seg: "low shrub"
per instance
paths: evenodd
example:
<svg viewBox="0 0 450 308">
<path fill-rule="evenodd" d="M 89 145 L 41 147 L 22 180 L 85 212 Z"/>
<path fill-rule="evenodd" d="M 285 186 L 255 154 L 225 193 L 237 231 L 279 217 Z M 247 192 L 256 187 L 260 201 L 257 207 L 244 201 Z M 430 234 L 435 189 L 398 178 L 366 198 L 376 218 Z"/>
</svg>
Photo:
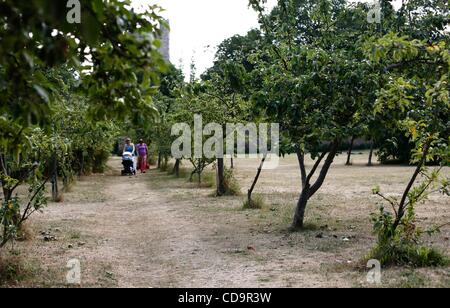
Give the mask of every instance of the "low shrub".
<svg viewBox="0 0 450 308">
<path fill-rule="evenodd" d="M 235 177 L 234 174 L 233 169 L 225 169 L 224 173 L 224 177 L 225 195 L 232 196 L 237 196 L 241 195 L 241 189 L 238 181 Z"/>
<path fill-rule="evenodd" d="M 382 245 L 379 244 L 372 250 L 367 259 L 376 259 L 384 266 L 408 266 L 417 268 L 424 267 L 436 267 L 449 265 L 449 259 L 440 251 L 434 248 L 417 245 L 418 244 L 408 243 L 390 242 Z"/>
</svg>

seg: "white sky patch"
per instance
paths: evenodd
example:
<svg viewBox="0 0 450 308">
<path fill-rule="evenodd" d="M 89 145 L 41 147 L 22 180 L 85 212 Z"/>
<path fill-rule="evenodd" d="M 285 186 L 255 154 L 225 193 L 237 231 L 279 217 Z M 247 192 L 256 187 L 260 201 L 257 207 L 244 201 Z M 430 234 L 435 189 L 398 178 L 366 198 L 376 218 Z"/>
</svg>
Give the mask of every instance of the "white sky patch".
<svg viewBox="0 0 450 308">
<path fill-rule="evenodd" d="M 171 62 L 177 66 L 182 66 L 184 72 L 187 78 L 190 73 L 190 66 L 192 58 L 195 62 L 198 76 L 208 68 L 212 66 L 217 46 L 225 39 L 237 34 L 245 35 L 250 29 L 258 27 L 257 14 L 248 6 L 248 0 L 133 0 L 134 5 L 138 6 L 144 4 L 157 4 L 161 6 L 166 10 L 162 15 L 170 20 L 171 31 L 170 38 Z M 276 0 L 269 0 L 269 6 L 274 7 Z"/>
<path fill-rule="evenodd" d="M 171 30 L 170 39 L 171 37 L 170 48 L 171 62 L 178 67 L 181 66 L 187 78 L 189 77 L 191 59 L 195 61 L 198 76 L 203 73 L 206 69 L 212 66 L 217 46 L 225 39 L 237 34 L 244 35 L 253 28 L 258 27 L 257 15 L 252 9 L 248 7 L 248 0 L 133 0 L 133 6 L 138 7 L 144 5 L 149 5 L 158 4 L 166 10 L 162 15 L 166 18 L 170 20 Z M 272 8 L 277 2 L 277 0 L 268 0 L 267 8 Z M 365 2 L 374 3 L 374 0 L 362 0 L 358 2 Z M 396 0 L 396 7 L 399 7 L 401 0 Z M 357 2 L 357 0 L 352 0 L 349 2 Z"/>
</svg>

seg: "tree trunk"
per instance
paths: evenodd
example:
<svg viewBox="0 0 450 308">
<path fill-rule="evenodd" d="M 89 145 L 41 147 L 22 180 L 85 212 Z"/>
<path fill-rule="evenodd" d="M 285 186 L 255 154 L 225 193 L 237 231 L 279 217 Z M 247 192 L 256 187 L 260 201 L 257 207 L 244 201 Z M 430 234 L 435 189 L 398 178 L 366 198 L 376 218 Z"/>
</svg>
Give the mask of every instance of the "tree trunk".
<svg viewBox="0 0 450 308">
<path fill-rule="evenodd" d="M 84 175 L 85 171 L 84 173 L 84 156 L 82 151 L 80 151 L 80 171 L 79 175 L 82 176 L 80 175 Z"/>
<path fill-rule="evenodd" d="M 225 178 L 224 171 L 225 173 L 224 159 L 222 158 L 218 158 L 217 161 L 217 196 L 222 196 L 226 193 L 225 188 Z"/>
<path fill-rule="evenodd" d="M 52 176 L 51 180 L 52 188 L 52 199 L 54 202 L 57 201 L 59 195 L 58 182 L 58 167 L 56 155 L 54 155 L 52 159 Z"/>
<path fill-rule="evenodd" d="M 10 200 L 12 196 L 12 191 L 9 189 L 3 187 L 3 191 L 4 201 L 6 202 Z"/>
<path fill-rule="evenodd" d="M 6 160 L 5 156 L 6 155 L 0 154 L 0 160 L 1 170 L 5 176 L 8 176 L 9 174 L 8 170 L 6 166 Z M 11 199 L 13 191 L 12 189 L 9 189 L 4 186 L 3 187 L 3 183 L 0 184 L 2 184 L 3 196 L 5 202 L 9 201 Z"/>
<path fill-rule="evenodd" d="M 398 212 L 392 228 L 393 232 L 397 229 L 400 224 L 402 220 L 406 210 L 408 197 L 411 190 L 417 178 L 421 172 L 423 167 L 426 163 L 428 153 L 431 145 L 431 141 L 427 141 L 424 146 L 421 159 L 416 168 L 414 173 L 407 186 L 404 192 L 401 200 L 399 206 Z"/>
<path fill-rule="evenodd" d="M 248 191 L 247 198 L 248 196 L 248 204 L 251 208 L 252 200 L 252 194 L 255 187 L 257 183 L 261 173 L 263 167 L 266 159 L 267 158 L 267 154 L 265 154 L 261 161 L 261 162 L 258 168 L 256 176 L 253 182 L 251 187 Z"/>
<path fill-rule="evenodd" d="M 0 166 L 1 170 L 0 171 L 4 173 L 5 177 L 9 175 L 6 164 L 6 159 L 4 155 L 2 153 L 0 156 Z M 7 189 L 2 183 L 2 189 L 5 203 L 11 199 L 13 191 L 11 189 Z"/>
<path fill-rule="evenodd" d="M 158 152 L 158 157 L 157 168 L 160 169 L 162 164 L 162 153 L 160 152 Z"/>
<path fill-rule="evenodd" d="M 296 152 L 300 168 L 301 174 L 301 178 L 302 188 L 304 188 L 306 184 L 307 177 L 306 173 L 306 169 L 304 159 L 305 155 L 302 151 L 298 149 Z"/>
<path fill-rule="evenodd" d="M 202 174 L 205 167 L 205 163 L 201 161 L 199 162 L 198 173 L 198 181 L 199 187 L 202 182 Z"/>
<path fill-rule="evenodd" d="M 3 187 L 3 194 L 4 198 L 3 202 L 7 203 L 11 200 L 13 195 L 14 189 L 10 189 Z M 3 226 L 4 231 L 3 238 L 4 242 L 0 245 L 0 248 L 4 246 L 8 241 L 11 235 L 6 225 Z M 16 227 L 17 225 L 20 220 L 20 209 L 19 212 L 15 214 L 12 218 L 12 222 Z"/>
<path fill-rule="evenodd" d="M 180 159 L 176 159 L 176 161 L 174 166 L 173 173 L 177 176 L 175 177 L 179 177 L 180 169 L 180 165 L 181 161 Z"/>
<path fill-rule="evenodd" d="M 66 191 L 67 186 L 68 188 L 69 182 L 69 178 L 67 174 L 63 171 L 62 172 L 63 187 L 63 191 Z"/>
<path fill-rule="evenodd" d="M 165 154 L 164 157 L 164 167 L 166 168 L 168 164 L 169 160 L 169 158 L 167 154 Z"/>
<path fill-rule="evenodd" d="M 374 141 L 372 139 L 370 145 L 370 150 L 368 162 L 367 166 L 373 166 L 372 160 L 373 158 L 374 145 Z"/>
<path fill-rule="evenodd" d="M 304 186 L 304 187 L 301 193 L 298 201 L 296 210 L 292 227 L 294 229 L 303 229 L 304 225 L 304 220 L 305 212 L 308 200 L 309 200 L 310 189 L 310 185 L 309 183 Z"/>
<path fill-rule="evenodd" d="M 6 162 L 6 160 L 5 155 L 1 154 L 0 155 L 0 172 L 2 172 L 5 174 L 3 175 L 8 175 L 9 173 L 7 169 Z"/>
<path fill-rule="evenodd" d="M 349 146 L 347 159 L 346 166 L 350 166 L 351 164 L 351 157 L 353 149 L 355 139 L 355 135 L 354 137 L 353 135 Z"/>
<path fill-rule="evenodd" d="M 199 169 L 199 164 L 196 164 L 196 160 L 194 159 L 190 159 L 190 161 L 193 167 L 193 169 L 190 175 L 189 181 L 192 182 L 193 182 L 194 178 L 194 175 L 197 174 L 197 173 Z"/>
<path fill-rule="evenodd" d="M 301 193 L 298 201 L 297 206 L 292 225 L 291 229 L 302 229 L 304 226 L 304 218 L 307 205 L 309 199 L 320 189 L 324 182 L 331 166 L 338 151 L 339 145 L 339 141 L 335 139 L 330 146 L 329 152 L 324 152 L 319 158 L 312 169 L 304 182 L 304 186 Z M 311 186 L 311 180 L 314 174 L 318 168 L 321 162 L 327 154 L 327 157 L 322 167 L 319 175 L 315 182 Z"/>
<path fill-rule="evenodd" d="M 230 160 L 231 167 L 229 168 L 234 169 L 234 159 L 232 156 Z"/>
<path fill-rule="evenodd" d="M 4 225 L 3 228 L 2 242 L 0 244 L 0 248 L 1 248 L 6 245 L 7 242 L 9 241 L 10 235 L 8 231 L 7 225 Z M 11 199 L 13 191 L 12 190 L 5 187 L 2 182 L 2 189 L 4 200 L 2 201 L 6 203 Z M 0 155 L 0 162 L 1 172 L 3 172 L 5 176 L 8 176 L 8 171 L 6 165 L 6 160 L 4 156 L 5 155 Z M 6 221 L 0 221 L 0 223 L 5 224 Z"/>
</svg>

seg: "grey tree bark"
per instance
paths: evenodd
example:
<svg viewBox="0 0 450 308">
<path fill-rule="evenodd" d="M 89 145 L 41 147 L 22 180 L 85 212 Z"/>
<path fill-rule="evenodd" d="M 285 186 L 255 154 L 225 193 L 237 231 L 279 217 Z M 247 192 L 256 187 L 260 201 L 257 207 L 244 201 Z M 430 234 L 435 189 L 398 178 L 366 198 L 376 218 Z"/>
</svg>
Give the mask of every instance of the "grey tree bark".
<svg viewBox="0 0 450 308">
<path fill-rule="evenodd" d="M 323 152 L 317 160 L 314 165 L 312 169 L 307 176 L 303 183 L 303 188 L 298 201 L 292 225 L 292 229 L 301 229 L 304 227 L 304 223 L 305 213 L 309 199 L 320 189 L 324 182 L 331 166 L 338 151 L 339 145 L 339 140 L 334 140 L 331 144 L 329 148 L 328 152 Z M 318 177 L 313 184 L 311 182 L 312 178 L 319 167 L 321 163 L 326 156 L 326 158 L 321 169 Z"/>
<path fill-rule="evenodd" d="M 252 194 L 256 185 L 258 181 L 263 167 L 266 159 L 267 158 L 267 154 L 265 154 L 261 161 L 261 162 L 257 170 L 257 173 L 253 182 L 247 194 L 248 202 L 249 205 L 253 204 L 252 203 Z"/>
</svg>

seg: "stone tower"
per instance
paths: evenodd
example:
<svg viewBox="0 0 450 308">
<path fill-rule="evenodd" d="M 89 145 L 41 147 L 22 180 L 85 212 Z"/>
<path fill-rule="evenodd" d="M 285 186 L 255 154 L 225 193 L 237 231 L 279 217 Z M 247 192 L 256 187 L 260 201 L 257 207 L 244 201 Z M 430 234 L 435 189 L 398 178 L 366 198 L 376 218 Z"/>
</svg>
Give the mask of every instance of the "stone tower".
<svg viewBox="0 0 450 308">
<path fill-rule="evenodd" d="M 170 29 L 166 27 L 162 26 L 161 31 L 162 29 L 161 45 L 160 49 L 160 53 L 162 54 L 164 59 L 168 62 L 170 62 Z M 170 23 L 169 20 L 166 20 L 166 22 L 170 27 Z"/>
</svg>

